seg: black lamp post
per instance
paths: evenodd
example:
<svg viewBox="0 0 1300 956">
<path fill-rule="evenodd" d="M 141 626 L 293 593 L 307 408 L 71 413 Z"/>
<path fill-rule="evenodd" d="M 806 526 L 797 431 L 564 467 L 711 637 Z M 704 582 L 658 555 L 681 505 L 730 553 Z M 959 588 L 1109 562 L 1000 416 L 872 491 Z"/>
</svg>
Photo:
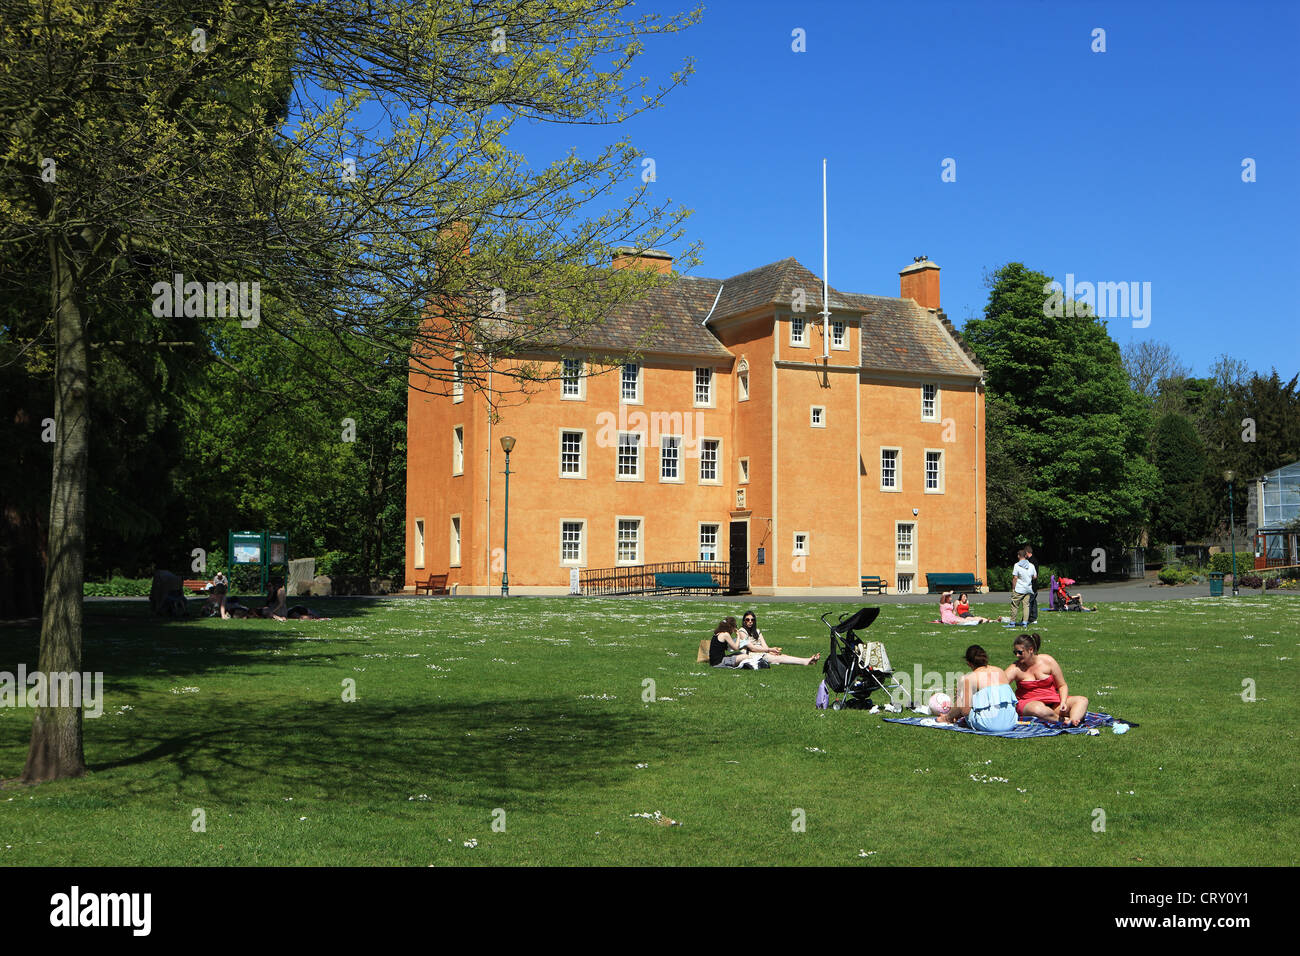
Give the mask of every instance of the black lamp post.
<svg viewBox="0 0 1300 956">
<path fill-rule="evenodd" d="M 505 454 L 505 486 L 504 509 L 505 513 L 504 526 L 503 569 L 501 584 L 501 597 L 509 597 L 508 572 L 508 542 L 509 520 L 509 477 L 511 473 L 509 468 L 510 454 L 515 445 L 516 439 L 510 436 L 502 436 L 500 442 Z"/>
<path fill-rule="evenodd" d="M 1233 503 L 1232 484 L 1235 473 L 1231 470 L 1226 470 L 1223 475 L 1228 485 L 1230 504 L 1230 536 L 1232 552 L 1232 565 L 1233 581 L 1232 592 L 1233 596 L 1238 596 L 1238 581 L 1235 550 L 1235 519 Z"/>
</svg>

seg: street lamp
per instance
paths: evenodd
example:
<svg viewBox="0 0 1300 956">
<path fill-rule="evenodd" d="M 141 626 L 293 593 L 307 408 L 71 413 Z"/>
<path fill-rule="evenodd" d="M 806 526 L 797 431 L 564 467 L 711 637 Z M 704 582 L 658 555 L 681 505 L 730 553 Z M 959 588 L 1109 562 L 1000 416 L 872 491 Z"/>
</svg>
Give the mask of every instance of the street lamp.
<svg viewBox="0 0 1300 956">
<path fill-rule="evenodd" d="M 1232 471 L 1231 468 L 1223 473 L 1223 480 L 1227 481 L 1227 518 L 1231 529 L 1232 553 L 1232 597 L 1236 597 L 1236 515 L 1232 514 Z"/>
<path fill-rule="evenodd" d="M 508 572 L 508 540 L 509 498 L 510 454 L 517 440 L 511 436 L 502 436 L 500 442 L 505 454 L 505 488 L 504 505 L 505 509 L 504 530 L 503 569 L 501 584 L 501 597 L 509 597 Z"/>
</svg>

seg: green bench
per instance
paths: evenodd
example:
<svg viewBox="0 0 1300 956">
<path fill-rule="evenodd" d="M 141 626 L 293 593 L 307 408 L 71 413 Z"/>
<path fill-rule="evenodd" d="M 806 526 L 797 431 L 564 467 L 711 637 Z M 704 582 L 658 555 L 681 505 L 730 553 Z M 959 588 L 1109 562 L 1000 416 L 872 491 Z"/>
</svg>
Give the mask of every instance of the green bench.
<svg viewBox="0 0 1300 956">
<path fill-rule="evenodd" d="M 866 594 L 870 593 L 881 594 L 887 593 L 887 586 L 881 577 L 877 576 L 861 576 L 861 588 L 862 594 Z"/>
<path fill-rule="evenodd" d="M 947 591 L 977 591 L 982 585 L 982 581 L 978 579 L 972 574 L 950 573 L 926 573 L 927 593 L 941 593 Z"/>
<path fill-rule="evenodd" d="M 668 572 L 654 574 L 654 586 L 656 591 L 665 590 L 698 590 L 721 591 L 723 587 L 712 574 L 704 572 Z"/>
</svg>

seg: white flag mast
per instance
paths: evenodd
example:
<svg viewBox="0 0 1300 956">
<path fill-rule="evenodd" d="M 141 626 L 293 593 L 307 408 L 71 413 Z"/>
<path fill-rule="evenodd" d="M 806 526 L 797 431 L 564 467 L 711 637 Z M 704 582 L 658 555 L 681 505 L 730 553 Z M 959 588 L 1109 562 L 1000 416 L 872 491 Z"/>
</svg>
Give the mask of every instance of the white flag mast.
<svg viewBox="0 0 1300 956">
<path fill-rule="evenodd" d="M 823 308 L 822 312 L 823 324 L 823 360 L 829 362 L 829 325 L 830 315 L 828 303 L 828 250 L 827 227 L 827 161 L 823 157 Z"/>
</svg>

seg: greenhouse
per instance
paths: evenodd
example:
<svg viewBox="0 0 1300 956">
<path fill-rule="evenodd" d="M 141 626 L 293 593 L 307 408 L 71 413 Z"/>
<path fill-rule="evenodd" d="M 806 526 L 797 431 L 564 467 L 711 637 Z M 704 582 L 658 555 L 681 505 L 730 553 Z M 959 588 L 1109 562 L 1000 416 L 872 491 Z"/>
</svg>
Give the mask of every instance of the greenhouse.
<svg viewBox="0 0 1300 956">
<path fill-rule="evenodd" d="M 1264 474 L 1256 483 L 1255 514 L 1258 529 L 1254 534 L 1255 568 L 1292 567 L 1300 565 L 1300 461 Z"/>
</svg>

